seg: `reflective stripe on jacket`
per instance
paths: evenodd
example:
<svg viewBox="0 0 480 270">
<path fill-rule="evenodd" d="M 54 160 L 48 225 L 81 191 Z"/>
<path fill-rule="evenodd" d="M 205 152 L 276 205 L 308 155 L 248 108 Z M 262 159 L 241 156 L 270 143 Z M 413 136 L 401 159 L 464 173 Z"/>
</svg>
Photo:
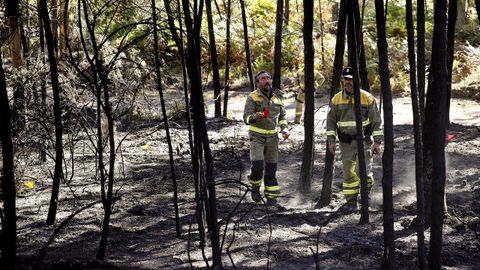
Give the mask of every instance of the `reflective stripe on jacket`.
<svg viewBox="0 0 480 270">
<path fill-rule="evenodd" d="M 331 100 L 329 111 L 327 117 L 327 129 L 326 133 L 328 142 L 333 144 L 335 141 L 336 133 L 339 132 L 349 135 L 354 136 L 356 135 L 356 124 L 355 115 L 354 94 L 350 95 L 344 90 L 335 95 Z M 362 126 L 365 133 L 367 126 L 369 130 L 370 134 L 366 134 L 366 136 L 372 135 L 375 142 L 381 142 L 383 138 L 383 132 L 381 128 L 381 117 L 374 96 L 364 90 L 360 90 L 361 98 L 361 106 Z"/>
<path fill-rule="evenodd" d="M 243 118 L 245 123 L 250 126 L 250 131 L 253 132 L 263 134 L 277 134 L 277 126 L 280 126 L 282 131 L 287 128 L 287 123 L 285 118 L 286 112 L 281 99 L 273 91 L 270 99 L 263 94 L 261 90 L 257 89 L 249 94 L 246 100 Z M 255 113 L 267 111 L 269 112 L 264 114 L 266 117 L 259 119 L 255 118 Z"/>
</svg>

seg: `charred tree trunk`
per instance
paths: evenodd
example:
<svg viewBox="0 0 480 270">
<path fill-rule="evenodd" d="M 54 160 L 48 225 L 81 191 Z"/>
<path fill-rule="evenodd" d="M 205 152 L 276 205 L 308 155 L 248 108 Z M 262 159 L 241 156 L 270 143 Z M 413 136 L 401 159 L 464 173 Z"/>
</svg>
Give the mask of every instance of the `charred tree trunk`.
<svg viewBox="0 0 480 270">
<path fill-rule="evenodd" d="M 50 26 L 51 27 L 46 0 L 40 0 L 40 9 L 44 28 L 45 38 L 47 45 L 48 57 L 49 61 L 53 95 L 54 99 L 54 115 L 55 137 L 55 165 L 50 204 L 46 224 L 50 225 L 55 222 L 58 202 L 58 196 L 60 183 L 62 176 L 63 148 L 63 128 L 61 120 L 60 94 L 61 90 L 58 78 L 58 69 L 55 54 L 55 48 L 53 36 Z"/>
<path fill-rule="evenodd" d="M 446 95 L 447 93 L 446 100 L 446 121 L 447 129 L 450 125 L 450 120 L 449 116 L 451 99 L 452 80 L 452 76 L 454 56 L 455 34 L 455 30 L 457 18 L 457 0 L 449 0 L 448 5 L 448 14 L 447 37 L 447 90 Z"/>
<path fill-rule="evenodd" d="M 418 91 L 419 105 L 420 117 L 422 124 L 425 118 L 425 78 L 426 74 L 425 61 L 425 0 L 417 1 L 417 71 Z"/>
<path fill-rule="evenodd" d="M 273 71 L 273 76 L 272 87 L 280 90 L 281 84 L 281 80 L 282 46 L 282 42 L 283 36 L 282 38 L 283 24 L 283 0 L 277 0 L 276 22 L 276 26 L 274 44 L 274 48 Z"/>
<path fill-rule="evenodd" d="M 14 164 L 13 160 L 14 156 L 14 152 L 12 140 L 11 125 L 11 113 L 7 91 L 6 79 L 3 66 L 2 56 L 0 52 L 0 140 L 1 144 L 3 165 L 2 168 L 2 177 L 0 177 L 2 187 L 2 191 L 3 211 L 4 215 L 2 221 L 2 228 L 0 236 L 1 242 L 0 246 L 2 255 L 0 259 L 0 263 L 2 269 L 11 270 L 15 270 L 16 244 L 16 192 L 14 174 Z"/>
<path fill-rule="evenodd" d="M 360 224 L 365 224 L 369 223 L 368 200 L 367 181 L 364 146 L 364 139 L 361 114 L 360 95 L 360 85 L 359 78 L 357 49 L 355 28 L 357 30 L 355 23 L 355 1 L 351 1 L 347 6 L 348 37 L 348 52 L 349 60 L 352 65 L 353 74 L 354 94 L 355 115 L 356 121 L 356 131 L 357 133 L 356 137 L 357 143 L 357 155 L 360 177 L 361 189 L 361 209 Z"/>
<path fill-rule="evenodd" d="M 343 60 L 345 48 L 346 20 L 347 15 L 346 10 L 346 0 L 341 0 L 340 4 L 340 8 L 338 18 L 336 38 L 335 56 L 333 69 L 332 84 L 330 90 L 330 100 L 340 88 L 341 75 L 343 64 Z M 322 188 L 320 201 L 317 203 L 317 207 L 322 207 L 330 204 L 332 195 L 332 183 L 334 164 L 334 156 L 328 149 L 328 142 L 326 142 L 325 159 L 325 163 Z"/>
<path fill-rule="evenodd" d="M 183 45 L 180 40 L 180 38 L 178 34 L 176 29 L 175 22 L 172 10 L 170 5 L 170 1 L 169 0 L 165 0 L 163 1 L 167 16 L 167 20 L 170 31 L 173 39 L 180 53 L 182 53 L 183 49 Z"/>
<path fill-rule="evenodd" d="M 230 86 L 229 78 L 230 74 L 230 53 L 231 49 L 230 36 L 231 14 L 231 0 L 227 0 L 227 9 L 226 30 L 226 50 L 225 71 L 224 96 L 224 100 L 223 117 L 227 118 L 228 102 L 228 98 Z"/>
<path fill-rule="evenodd" d="M 96 256 L 97 260 L 104 260 L 105 254 L 110 228 L 109 224 L 112 212 L 115 163 L 116 153 L 114 131 L 114 122 L 110 101 L 108 81 L 108 69 L 104 68 L 103 60 L 100 55 L 101 53 L 99 49 L 94 31 L 95 27 L 95 21 L 89 19 L 89 7 L 86 0 L 79 0 L 78 10 L 79 24 L 81 24 L 80 18 L 82 14 L 82 7 L 85 28 L 88 32 L 88 38 L 94 56 L 90 56 L 82 31 L 80 33 L 83 48 L 92 71 L 93 80 L 93 84 L 95 88 L 97 101 L 97 127 L 98 139 L 97 143 L 98 159 L 100 175 L 100 179 L 102 202 L 104 210 L 104 219 L 102 225 L 102 232 L 98 250 Z M 103 142 L 101 118 L 101 109 L 103 109 L 107 120 L 107 132 L 109 147 L 109 165 L 107 173 L 107 183 L 105 180 L 103 158 Z M 103 104 L 101 99 L 103 93 Z"/>
<path fill-rule="evenodd" d="M 153 23 L 154 49 L 155 67 L 155 71 L 157 82 L 157 89 L 159 93 L 161 105 L 162 114 L 163 116 L 169 153 L 170 167 L 172 179 L 173 193 L 174 196 L 173 199 L 175 218 L 176 232 L 177 239 L 181 237 L 181 230 L 179 218 L 178 203 L 178 195 L 177 182 L 175 174 L 175 170 L 173 154 L 173 149 L 170 135 L 169 124 L 167 115 L 166 111 L 161 79 L 160 64 L 159 51 L 158 49 L 157 16 L 155 4 L 155 0 L 152 0 L 152 13 Z"/>
<path fill-rule="evenodd" d="M 370 87 L 368 77 L 368 72 L 366 60 L 364 43 L 363 38 L 363 19 L 360 15 L 360 8 L 357 0 L 353 0 L 355 11 L 354 15 L 355 15 L 356 38 L 357 42 L 357 50 L 359 62 L 359 71 L 361 87 L 364 90 L 370 92 Z"/>
<path fill-rule="evenodd" d="M 185 24 L 187 31 L 187 46 L 189 63 L 188 66 L 188 72 L 191 84 L 192 105 L 194 126 L 194 139 L 196 151 L 200 154 L 195 162 L 202 163 L 201 153 L 204 152 L 205 163 L 206 169 L 205 173 L 207 188 L 205 200 L 207 204 L 207 223 L 209 227 L 212 250 L 213 268 L 222 268 L 219 232 L 217 220 L 215 185 L 213 175 L 213 161 L 209 145 L 204 108 L 204 102 L 201 84 L 201 79 L 199 55 L 199 34 L 201 18 L 201 11 L 196 15 L 194 11 L 195 28 L 193 23 L 188 0 L 182 0 L 182 4 L 185 18 Z"/>
<path fill-rule="evenodd" d="M 199 230 L 200 245 L 203 251 L 205 244 L 205 231 L 203 213 L 203 207 L 201 207 L 200 197 L 201 187 L 199 170 L 198 154 L 194 146 L 191 113 L 191 109 L 189 97 L 187 70 L 186 64 L 189 60 L 185 57 L 184 42 L 183 38 L 184 34 L 181 17 L 178 18 L 180 32 L 179 39 L 179 43 L 181 46 L 179 48 L 181 54 L 182 68 L 183 83 L 184 91 L 184 97 L 186 110 L 186 118 L 188 130 L 188 134 L 191 160 L 193 169 L 193 173 L 195 193 L 195 201 L 197 205 L 196 217 Z M 180 14 L 181 10 L 180 1 L 177 1 L 177 13 Z"/>
<path fill-rule="evenodd" d="M 241 10 L 242 14 L 242 18 L 244 37 L 244 43 L 246 58 L 246 62 L 247 70 L 250 86 L 251 91 L 255 91 L 255 84 L 254 84 L 252 67 L 251 58 L 249 44 L 248 29 L 246 15 L 245 4 L 245 0 L 240 0 Z"/>
<path fill-rule="evenodd" d="M 314 91 L 314 57 L 313 34 L 313 18 L 314 0 L 306 0 L 303 2 L 304 6 L 304 21 L 303 28 L 304 50 L 304 78 L 305 90 L 305 112 L 304 127 L 305 133 L 302 163 L 300 176 L 299 187 L 300 194 L 305 196 L 311 192 L 311 182 L 313 165 L 314 147 Z"/>
<path fill-rule="evenodd" d="M 209 41 L 210 57 L 213 76 L 214 90 L 214 98 L 215 110 L 214 114 L 217 118 L 221 117 L 221 101 L 220 94 L 221 96 L 220 87 L 220 79 L 218 61 L 217 51 L 216 47 L 214 27 L 213 22 L 211 6 L 211 0 L 206 0 L 206 8 L 208 29 Z"/>
<path fill-rule="evenodd" d="M 408 48 L 410 71 L 410 78 L 411 96 L 413 113 L 414 131 L 415 159 L 415 175 L 417 202 L 417 236 L 418 258 L 418 265 L 419 269 L 426 269 L 426 265 L 424 231 L 425 221 L 424 208 L 424 204 L 423 167 L 422 133 L 422 124 L 420 112 L 416 73 L 415 51 L 414 28 L 412 0 L 406 0 L 406 20 L 408 39 Z"/>
<path fill-rule="evenodd" d="M 392 190 L 393 168 L 394 149 L 393 126 L 393 111 L 388 55 L 388 46 L 386 32 L 386 21 L 383 0 L 375 0 L 377 32 L 377 47 L 379 55 L 379 67 L 384 107 L 384 139 L 385 143 L 384 152 L 382 159 L 383 169 L 382 185 L 383 193 L 383 213 L 384 241 L 383 268 L 388 269 L 395 269 L 395 246 L 393 202 Z"/>
<path fill-rule="evenodd" d="M 38 23 L 40 52 L 43 64 L 45 64 L 45 43 L 44 30 L 41 13 L 41 0 L 37 0 L 37 7 Z M 41 95 L 41 107 L 43 111 L 47 109 L 46 101 L 47 95 L 46 85 L 45 80 L 40 81 Z M 47 161 L 47 143 L 46 136 L 42 136 L 40 148 L 40 159 L 43 163 Z"/>
<path fill-rule="evenodd" d="M 431 199 L 431 226 L 430 249 L 428 258 L 429 262 L 428 269 L 441 269 L 442 259 L 441 253 L 442 247 L 442 232 L 444 212 L 444 200 L 446 175 L 445 168 L 445 147 L 446 125 L 446 91 L 447 65 L 446 44 L 447 40 L 446 33 L 446 15 L 447 7 L 446 0 L 436 0 L 434 19 L 434 26 L 432 46 L 432 56 L 425 112 L 424 146 L 427 150 L 425 153 L 431 161 L 432 166 L 431 171 L 431 175 L 427 175 L 431 181 L 432 188 L 431 197 L 426 197 L 427 200 Z"/>
</svg>

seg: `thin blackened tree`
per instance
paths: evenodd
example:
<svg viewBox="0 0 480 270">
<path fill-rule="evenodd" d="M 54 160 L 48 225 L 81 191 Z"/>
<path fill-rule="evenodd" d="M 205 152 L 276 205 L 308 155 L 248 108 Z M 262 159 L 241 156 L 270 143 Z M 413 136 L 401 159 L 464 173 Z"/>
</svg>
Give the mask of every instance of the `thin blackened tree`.
<svg viewBox="0 0 480 270">
<path fill-rule="evenodd" d="M 363 15 L 361 18 L 359 3 L 358 5 L 358 0 L 353 0 L 354 7 L 355 13 L 355 24 L 356 30 L 357 50 L 359 62 L 359 71 L 361 87 L 364 90 L 370 92 L 370 87 L 368 77 L 368 72 L 366 60 L 365 49 L 363 38 Z M 363 10 L 365 7 L 365 1 L 363 1 Z M 364 13 L 362 10 L 362 16 Z"/>
<path fill-rule="evenodd" d="M 386 19 L 383 0 L 375 0 L 377 32 L 377 46 L 379 57 L 379 67 L 381 84 L 384 106 L 384 139 L 385 145 L 382 159 L 383 169 L 382 185 L 383 191 L 383 215 L 384 237 L 384 244 L 383 265 L 385 269 L 395 269 L 394 221 L 392 189 L 393 169 L 394 148 L 393 127 L 393 111 L 388 55 L 388 46 L 386 32 Z"/>
<path fill-rule="evenodd" d="M 360 95 L 360 87 L 358 65 L 358 59 L 355 28 L 357 29 L 355 25 L 355 9 L 354 0 L 347 4 L 348 40 L 348 50 L 349 62 L 351 63 L 353 72 L 354 96 L 354 100 L 356 124 L 356 128 L 357 154 L 358 164 L 360 176 L 361 209 L 360 224 L 364 224 L 369 223 L 368 200 L 367 180 L 365 160 L 364 143 L 364 139 L 361 114 Z"/>
<path fill-rule="evenodd" d="M 192 19 L 188 0 L 182 0 L 183 11 L 184 13 L 187 38 L 188 72 L 191 85 L 191 95 L 194 129 L 194 146 L 195 150 L 198 155 L 194 162 L 194 168 L 201 170 L 203 169 L 198 165 L 203 163 L 202 153 L 204 154 L 205 166 L 206 191 L 204 199 L 207 206 L 207 224 L 209 229 L 212 248 L 213 268 L 222 268 L 219 232 L 219 227 L 217 221 L 217 216 L 215 186 L 213 172 L 213 160 L 210 148 L 206 125 L 204 101 L 201 82 L 200 59 L 199 60 L 200 52 L 199 48 L 200 36 L 200 31 L 202 15 L 201 8 L 198 9 L 198 14 L 195 8 L 193 12 L 194 16 Z M 199 6 L 203 6 L 203 0 L 200 0 Z"/>
<path fill-rule="evenodd" d="M 283 19 L 283 0 L 277 0 L 276 15 L 276 26 L 274 42 L 273 76 L 272 87 L 280 90 L 281 82 L 281 69 L 282 45 Z"/>
<path fill-rule="evenodd" d="M 245 6 L 245 0 L 240 0 L 241 9 L 242 15 L 243 30 L 244 36 L 244 45 L 246 57 L 246 62 L 247 70 L 249 81 L 251 91 L 255 91 L 255 83 L 254 85 L 252 66 L 251 59 L 249 43 L 248 30 L 248 29 Z"/>
<path fill-rule="evenodd" d="M 170 168 L 172 177 L 173 195 L 174 195 L 173 199 L 175 219 L 176 230 L 176 234 L 177 238 L 181 238 L 181 230 L 179 218 L 178 201 L 178 193 L 177 182 L 175 174 L 175 170 L 173 154 L 173 149 L 170 135 L 169 124 L 167 115 L 166 111 L 164 98 L 161 80 L 160 62 L 158 46 L 158 39 L 157 14 L 155 4 L 155 0 L 152 0 L 152 12 L 153 26 L 154 48 L 155 70 L 156 77 L 157 83 L 157 89 L 159 93 L 161 105 L 162 114 L 163 116 L 167 142 L 169 151 Z"/>
<path fill-rule="evenodd" d="M 338 17 L 336 39 L 335 56 L 333 68 L 332 84 L 330 90 L 330 99 L 337 93 L 340 88 L 341 73 L 344 59 L 346 26 L 346 19 L 347 15 L 346 10 L 346 0 L 341 0 Z M 321 197 L 317 205 L 317 207 L 325 206 L 330 204 L 332 195 L 332 184 L 334 164 L 334 155 L 328 149 L 328 141 L 326 142 L 325 159 L 325 163 L 322 186 Z"/>
<path fill-rule="evenodd" d="M 89 50 L 85 43 L 85 38 L 82 31 L 81 34 L 83 49 L 92 71 L 93 79 L 93 84 L 95 87 L 97 102 L 97 148 L 99 159 L 100 182 L 102 202 L 104 210 L 104 218 L 102 226 L 102 232 L 99 247 L 96 256 L 97 259 L 102 260 L 105 258 L 105 254 L 110 228 L 110 221 L 112 212 L 115 163 L 116 153 L 114 131 L 114 122 L 112 108 L 110 98 L 108 79 L 109 69 L 104 65 L 100 50 L 95 33 L 96 20 L 90 18 L 91 7 L 86 0 L 78 0 L 79 24 L 81 24 L 81 18 L 83 14 L 84 21 L 93 55 L 89 56 Z M 107 121 L 107 132 L 109 147 L 109 164 L 107 176 L 106 178 L 104 172 L 105 167 L 103 163 L 103 139 L 101 119 L 101 114 L 102 108 Z M 118 58 L 118 54 L 113 59 Z"/>
<path fill-rule="evenodd" d="M 446 176 L 445 165 L 446 113 L 447 62 L 446 43 L 447 43 L 446 28 L 447 19 L 446 17 L 447 7 L 446 0 L 436 0 L 435 5 L 433 38 L 432 43 L 432 56 L 425 112 L 424 146 L 429 152 L 432 166 L 431 175 L 426 175 L 431 178 L 431 228 L 430 247 L 428 259 L 429 263 L 429 269 L 441 269 L 442 259 L 441 255 L 442 245 L 442 232 L 444 213 L 444 201 Z"/>
<path fill-rule="evenodd" d="M 224 95 L 223 117 L 227 117 L 228 102 L 228 98 L 230 86 L 230 81 L 229 83 L 230 77 L 230 56 L 231 46 L 230 37 L 231 15 L 231 0 L 227 0 L 227 4 L 226 8 L 227 10 L 226 25 L 226 50 L 225 55 L 226 53 L 225 68 L 225 73 L 224 94 Z"/>
<path fill-rule="evenodd" d="M 61 90 L 58 78 L 59 77 L 55 50 L 54 37 L 52 33 L 50 18 L 49 17 L 47 4 L 46 0 L 40 0 L 40 10 L 44 28 L 45 38 L 47 46 L 48 56 L 50 67 L 50 71 L 54 101 L 53 110 L 54 108 L 55 143 L 55 165 L 50 204 L 46 224 L 53 224 L 55 221 L 58 203 L 58 196 L 60 184 L 62 176 L 63 148 L 63 128 L 61 120 L 60 94 Z"/>
<path fill-rule="evenodd" d="M 418 263 L 419 269 L 426 269 L 425 253 L 424 226 L 425 222 L 424 207 L 424 203 L 423 168 L 422 132 L 422 125 L 420 113 L 418 91 L 417 85 L 415 53 L 414 36 L 413 15 L 412 0 L 406 0 L 406 20 L 408 40 L 408 50 L 410 70 L 410 78 L 411 96 L 413 113 L 414 129 L 415 161 L 415 168 L 417 199 L 417 236 L 418 258 Z"/>
<path fill-rule="evenodd" d="M 314 147 L 314 77 L 314 56 L 313 33 L 313 14 L 314 4 L 313 0 L 304 0 L 304 21 L 303 28 L 304 50 L 304 61 L 305 95 L 305 115 L 304 128 L 305 132 L 302 162 L 299 185 L 299 190 L 302 195 L 307 195 L 311 189 L 311 182 L 313 165 Z"/>
<path fill-rule="evenodd" d="M 40 53 L 42 56 L 42 62 L 44 65 L 46 61 L 45 58 L 45 40 L 44 31 L 41 13 L 40 9 L 41 7 L 41 0 L 37 0 L 37 7 L 38 23 L 39 39 Z M 47 161 L 47 142 L 45 136 L 42 136 L 40 143 L 40 159 L 43 163 Z M 40 81 L 41 102 L 41 108 L 47 108 L 46 103 L 47 95 L 46 84 L 45 80 Z"/>
<path fill-rule="evenodd" d="M 2 56 L 0 52 L 0 139 L 2 152 L 3 168 L 1 180 L 2 190 L 2 198 L 0 198 L 3 202 L 3 211 L 4 215 L 2 221 L 2 229 L 0 232 L 0 239 L 2 240 L 0 245 L 1 251 L 0 265 L 2 269 L 11 270 L 15 270 L 16 242 L 16 192 L 14 176 L 14 152 L 12 140 L 11 123 L 11 113 L 7 91 L 6 79 L 3 66 Z"/>
<path fill-rule="evenodd" d="M 175 24 L 175 19 L 173 15 L 172 9 L 170 5 L 170 1 L 169 0 L 165 0 L 163 1 L 165 9 L 165 10 L 167 14 L 167 21 L 170 31 L 170 32 L 179 52 L 179 53 L 183 53 L 183 45 L 180 40 Z"/>
<path fill-rule="evenodd" d="M 425 76 L 426 72 L 425 53 L 425 0 L 418 0 L 417 3 L 417 77 L 418 85 L 420 118 L 422 122 L 424 121 L 425 107 Z"/>
<path fill-rule="evenodd" d="M 80 41 L 80 53 L 74 57 L 72 48 L 69 43 L 69 38 L 64 39 L 69 53 L 69 61 L 75 69 L 86 81 L 96 99 L 96 126 L 97 132 L 96 151 L 97 157 L 100 187 L 102 204 L 104 209 L 104 217 L 100 242 L 96 257 L 102 261 L 105 257 L 105 251 L 110 228 L 109 224 L 112 212 L 112 207 L 114 202 L 113 195 L 116 149 L 115 145 L 114 122 L 114 113 L 110 99 L 110 92 L 109 76 L 116 64 L 121 53 L 140 40 L 150 35 L 150 31 L 145 32 L 131 40 L 126 40 L 127 36 L 133 28 L 139 25 L 151 25 L 151 22 L 137 21 L 131 24 L 125 24 L 109 33 L 100 42 L 97 40 L 98 36 L 95 32 L 99 18 L 107 8 L 103 7 L 98 13 L 94 5 L 89 5 L 86 0 L 77 0 L 77 11 L 78 25 Z M 101 50 L 110 39 L 121 32 L 125 33 L 116 52 L 108 57 L 110 59 L 107 63 L 102 56 Z M 82 53 L 88 64 L 86 71 L 79 68 L 78 60 Z M 108 171 L 104 163 L 104 150 L 106 141 L 109 143 Z M 105 124 L 106 126 L 108 140 L 103 140 L 104 137 L 103 132 Z M 121 2 L 108 2 L 107 5 L 121 5 Z M 118 6 L 114 6 L 113 10 L 118 10 Z M 100 119 L 106 117 L 106 123 Z M 89 17 L 94 13 L 94 20 Z"/>
<path fill-rule="evenodd" d="M 457 0 L 449 0 L 448 5 L 448 13 L 447 36 L 447 85 L 446 110 L 447 108 L 446 115 L 446 121 L 447 129 L 450 125 L 450 120 L 449 116 L 451 99 L 452 79 L 452 75 L 454 55 L 455 35 L 455 30 L 457 18 Z"/>
<path fill-rule="evenodd" d="M 209 45 L 211 65 L 213 75 L 214 95 L 214 108 L 215 106 L 214 113 L 215 117 L 221 117 L 221 103 L 220 80 L 218 60 L 215 37 L 211 5 L 211 0 L 206 0 L 206 10 L 208 29 L 209 41 Z"/>
</svg>

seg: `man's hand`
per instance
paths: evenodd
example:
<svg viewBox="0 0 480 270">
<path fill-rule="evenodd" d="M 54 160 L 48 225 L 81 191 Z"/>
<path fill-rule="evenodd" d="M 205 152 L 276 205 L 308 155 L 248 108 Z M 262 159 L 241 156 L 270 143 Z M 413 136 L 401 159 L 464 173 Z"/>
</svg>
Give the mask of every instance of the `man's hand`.
<svg viewBox="0 0 480 270">
<path fill-rule="evenodd" d="M 290 134 L 287 130 L 285 130 L 281 132 L 282 134 L 283 139 L 286 140 L 289 138 Z"/>
<path fill-rule="evenodd" d="M 264 113 L 262 112 L 256 112 L 255 115 L 255 119 L 259 120 L 260 119 L 264 118 Z"/>
<path fill-rule="evenodd" d="M 332 143 L 330 144 L 329 142 L 328 147 L 328 148 L 331 154 L 335 154 L 336 147 L 336 143 Z"/>
<path fill-rule="evenodd" d="M 376 142 L 372 145 L 372 153 L 375 154 L 380 154 L 381 150 L 381 144 Z"/>
</svg>

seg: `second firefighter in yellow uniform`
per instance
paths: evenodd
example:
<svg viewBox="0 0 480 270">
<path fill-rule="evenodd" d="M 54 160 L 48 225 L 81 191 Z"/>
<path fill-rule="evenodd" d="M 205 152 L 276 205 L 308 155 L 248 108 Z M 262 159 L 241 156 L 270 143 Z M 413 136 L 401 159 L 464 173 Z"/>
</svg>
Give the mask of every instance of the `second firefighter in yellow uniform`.
<svg viewBox="0 0 480 270">
<path fill-rule="evenodd" d="M 352 209 L 356 208 L 357 198 L 360 187 L 359 171 L 357 153 L 358 153 L 356 137 L 356 124 L 354 102 L 352 72 L 352 68 L 348 67 L 342 71 L 344 89 L 338 93 L 331 99 L 330 108 L 327 117 L 327 129 L 326 133 L 328 142 L 329 151 L 333 154 L 336 148 L 336 137 L 338 137 L 340 146 L 344 179 L 343 186 L 343 192 Z M 361 103 L 361 113 L 365 142 L 365 160 L 366 164 L 368 189 L 372 187 L 374 183 L 373 173 L 371 172 L 373 155 L 380 152 L 380 147 L 383 136 L 383 132 L 381 129 L 381 117 L 377 107 L 375 98 L 369 93 L 360 89 Z"/>
</svg>

